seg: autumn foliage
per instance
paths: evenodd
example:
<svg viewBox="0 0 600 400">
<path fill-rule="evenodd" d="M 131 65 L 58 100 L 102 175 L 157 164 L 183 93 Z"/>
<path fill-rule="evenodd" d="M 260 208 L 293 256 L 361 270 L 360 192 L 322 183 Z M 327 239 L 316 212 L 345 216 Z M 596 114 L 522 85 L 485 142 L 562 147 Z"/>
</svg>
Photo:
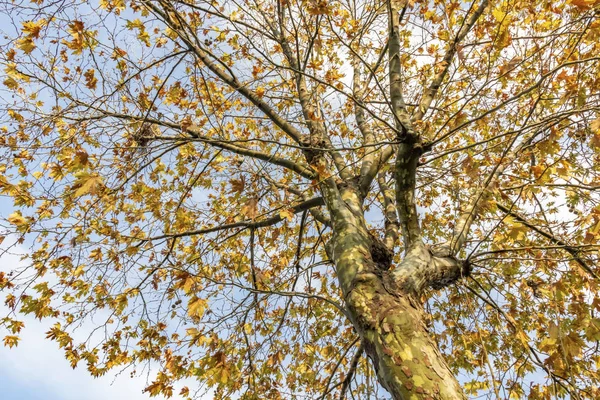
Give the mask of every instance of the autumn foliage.
<svg viewBox="0 0 600 400">
<path fill-rule="evenodd" d="M 216 399 L 335 399 L 346 398 L 443 399 L 478 398 L 501 399 L 600 399 L 600 195 L 600 0 L 505 0 L 501 1 L 377 0 L 104 0 L 89 2 L 0 1 L 14 28 L 7 26 L 0 42 L 2 73 L 0 131 L 1 254 L 25 251 L 21 266 L 0 270 L 0 288 L 8 313 L 0 316 L 3 344 L 17 347 L 26 314 L 53 321 L 46 337 L 58 344 L 73 367 L 87 368 L 94 377 L 126 370 L 135 375 L 149 371 L 148 394 L 192 398 L 208 393 Z"/>
</svg>

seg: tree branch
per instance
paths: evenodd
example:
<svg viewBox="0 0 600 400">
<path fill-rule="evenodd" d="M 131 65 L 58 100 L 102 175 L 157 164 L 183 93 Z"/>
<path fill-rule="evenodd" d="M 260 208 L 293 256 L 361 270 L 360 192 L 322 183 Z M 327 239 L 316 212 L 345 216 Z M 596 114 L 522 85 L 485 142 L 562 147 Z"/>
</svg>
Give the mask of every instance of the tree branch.
<svg viewBox="0 0 600 400">
<path fill-rule="evenodd" d="M 421 120 L 433 101 L 449 69 L 453 59 L 456 53 L 458 44 L 462 41 L 473 27 L 479 18 L 483 13 L 489 2 L 488 0 L 483 0 L 477 9 L 459 31 L 456 36 L 451 42 L 445 55 L 441 62 L 437 65 L 441 66 L 441 70 L 435 75 L 429 86 L 424 92 L 418 107 L 412 118 L 412 121 L 416 121 Z"/>
<path fill-rule="evenodd" d="M 343 381 L 342 386 L 340 393 L 340 400 L 344 400 L 347 391 L 349 387 L 351 381 L 355 373 L 361 356 L 362 356 L 364 349 L 364 344 L 362 341 L 359 347 L 354 355 L 352 360 L 350 364 L 350 367 L 347 374 Z"/>
<path fill-rule="evenodd" d="M 237 78 L 230 70 L 227 72 L 221 67 L 211 60 L 211 58 L 218 60 L 218 58 L 210 53 L 210 51 L 202 46 L 190 27 L 186 30 L 181 26 L 182 18 L 174 21 L 170 13 L 176 13 L 172 6 L 167 6 L 162 2 L 160 3 L 164 10 L 160 9 L 147 0 L 142 2 L 151 10 L 159 15 L 188 47 L 193 54 L 210 70 L 222 81 L 242 95 L 262 111 L 266 115 L 295 142 L 300 144 L 303 140 L 303 134 L 290 124 L 265 102 L 252 90 L 240 82 Z M 195 39 L 194 42 L 186 35 L 191 32 Z"/>
<path fill-rule="evenodd" d="M 297 163 L 289 159 L 278 157 L 273 154 L 266 153 L 230 143 L 230 141 L 217 139 L 208 137 L 201 134 L 201 129 L 195 125 L 184 127 L 180 124 L 165 121 L 147 117 L 143 120 L 147 123 L 188 133 L 190 137 L 180 139 L 188 141 L 193 140 L 208 144 L 217 148 L 230 151 L 236 154 L 246 156 L 268 162 L 272 164 L 280 166 L 297 173 L 303 177 L 312 180 L 317 178 L 318 176 L 310 167 Z M 140 121 L 139 117 L 130 115 L 106 111 L 87 104 L 76 102 L 95 110 L 107 116 L 120 119 L 132 121 Z M 87 117 L 82 120 L 87 120 L 94 119 L 94 117 Z M 178 138 L 168 138 L 171 140 Z"/>
<path fill-rule="evenodd" d="M 390 92 L 390 98 L 392 105 L 392 112 L 396 122 L 398 132 L 412 132 L 412 124 L 406 108 L 402 93 L 403 89 L 402 85 L 400 51 L 400 22 L 406 10 L 406 1 L 392 0 L 388 0 L 388 29 L 389 33 L 388 46 L 389 70 Z"/>
<path fill-rule="evenodd" d="M 497 208 L 509 215 L 517 221 L 542 236 L 546 238 L 555 244 L 561 246 L 560 248 L 563 249 L 570 254 L 579 265 L 594 278 L 600 282 L 600 276 L 598 276 L 584 260 L 580 255 L 577 247 L 571 246 L 554 235 L 531 223 L 527 219 L 503 204 L 496 202 Z"/>
<path fill-rule="evenodd" d="M 284 12 L 283 8 L 280 14 L 279 29 L 274 25 L 271 26 L 274 36 L 278 38 L 278 42 L 281 46 L 285 57 L 287 61 L 294 71 L 298 99 L 303 113 L 304 120 L 308 127 L 311 135 L 311 139 L 309 143 L 311 147 L 316 143 L 322 142 L 327 151 L 331 156 L 338 172 L 342 179 L 350 179 L 352 174 L 350 170 L 346 166 L 343 158 L 339 152 L 334 150 L 330 139 L 327 134 L 326 128 L 322 118 L 318 118 L 318 103 L 315 107 L 315 99 L 311 99 L 304 72 L 304 68 L 305 64 L 301 65 L 299 61 L 299 53 L 296 58 L 285 36 L 284 29 Z M 313 38 L 314 42 L 318 33 L 319 28 L 317 19 L 317 25 Z M 307 49 L 306 57 L 309 57 Z"/>
<path fill-rule="evenodd" d="M 278 214 L 272 217 L 259 221 L 242 221 L 234 223 L 222 225 L 214 227 L 176 233 L 165 234 L 148 238 L 138 238 L 142 244 L 146 242 L 169 238 L 175 238 L 206 234 L 229 229 L 237 228 L 250 229 L 255 229 L 270 226 L 280 222 L 285 218 Z M 291 209 L 294 214 L 316 207 L 324 205 L 324 201 L 322 197 L 316 197 L 292 207 Z"/>
<path fill-rule="evenodd" d="M 420 230 L 414 197 L 415 193 L 417 163 L 422 152 L 419 133 L 414 132 L 411 120 L 407 112 L 402 92 L 403 91 L 401 71 L 400 48 L 400 24 L 407 7 L 406 1 L 388 0 L 389 60 L 390 97 L 392 104 L 392 109 L 397 125 L 399 142 L 395 166 L 396 196 L 396 205 L 404 240 L 405 252 L 414 243 L 420 240 Z"/>
<path fill-rule="evenodd" d="M 378 183 L 383 200 L 385 221 L 385 236 L 384 243 L 389 250 L 393 250 L 399 237 L 399 223 L 396 208 L 394 202 L 394 191 L 389 187 L 385 181 L 385 174 L 381 173 L 378 176 Z"/>
</svg>

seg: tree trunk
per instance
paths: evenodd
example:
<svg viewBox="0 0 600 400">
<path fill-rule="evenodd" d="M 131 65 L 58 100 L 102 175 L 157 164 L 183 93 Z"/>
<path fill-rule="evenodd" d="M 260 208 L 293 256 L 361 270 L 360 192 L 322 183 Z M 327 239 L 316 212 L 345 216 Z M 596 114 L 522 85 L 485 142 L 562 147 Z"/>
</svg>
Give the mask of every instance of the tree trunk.
<svg viewBox="0 0 600 400">
<path fill-rule="evenodd" d="M 450 282 L 459 278 L 462 273 L 461 265 L 450 257 L 439 256 L 422 245 L 415 246 L 395 270 L 390 271 L 391 253 L 382 255 L 381 243 L 368 232 L 357 201 L 352 201 L 358 198 L 343 192 L 344 206 L 333 212 L 334 235 L 330 244 L 330 251 L 335 263 L 338 277 L 353 324 L 361 338 L 366 352 L 373 363 L 380 383 L 387 389 L 394 399 L 434 399 L 447 400 L 466 399 L 460 386 L 441 355 L 424 322 L 424 312 L 418 300 L 418 291 L 426 286 L 435 286 L 435 282 Z"/>
<path fill-rule="evenodd" d="M 372 361 L 380 382 L 390 393 L 394 399 L 466 399 L 461 388 L 442 357 L 424 322 L 422 308 L 411 299 L 411 295 L 390 291 L 379 277 L 373 274 L 364 273 L 358 276 L 355 280 L 353 287 L 346 297 L 346 304 L 354 320 L 354 324 L 363 340 L 366 352 Z"/>
</svg>

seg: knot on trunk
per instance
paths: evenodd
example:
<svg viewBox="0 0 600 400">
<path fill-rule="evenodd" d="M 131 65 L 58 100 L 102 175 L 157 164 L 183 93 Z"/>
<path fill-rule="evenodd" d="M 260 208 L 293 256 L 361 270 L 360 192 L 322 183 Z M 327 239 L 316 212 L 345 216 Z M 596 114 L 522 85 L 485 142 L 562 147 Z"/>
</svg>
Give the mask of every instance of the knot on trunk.
<svg viewBox="0 0 600 400">
<path fill-rule="evenodd" d="M 309 164 L 313 164 L 323 155 L 327 148 L 327 142 L 322 138 L 312 136 L 307 139 L 309 140 L 304 140 L 300 143 L 303 148 L 302 149 L 306 159 Z"/>
<path fill-rule="evenodd" d="M 395 283 L 405 292 L 418 295 L 427 288 L 437 289 L 436 290 L 444 288 L 452 284 L 458 280 L 470 274 L 470 267 L 468 262 L 460 260 L 454 256 L 448 247 L 444 245 L 427 246 L 421 243 L 411 248 L 404 259 L 393 273 Z"/>
<path fill-rule="evenodd" d="M 432 252 L 431 268 L 432 270 L 431 278 L 429 282 L 430 287 L 437 290 L 442 289 L 452 284 L 462 278 L 467 277 L 470 273 L 470 267 L 468 262 L 457 259 L 454 255 L 447 255 L 439 256 Z"/>
<path fill-rule="evenodd" d="M 379 270 L 386 271 L 390 269 L 393 259 L 393 252 L 389 250 L 382 240 L 370 233 L 370 249 L 371 257 L 374 262 L 376 266 Z"/>
</svg>

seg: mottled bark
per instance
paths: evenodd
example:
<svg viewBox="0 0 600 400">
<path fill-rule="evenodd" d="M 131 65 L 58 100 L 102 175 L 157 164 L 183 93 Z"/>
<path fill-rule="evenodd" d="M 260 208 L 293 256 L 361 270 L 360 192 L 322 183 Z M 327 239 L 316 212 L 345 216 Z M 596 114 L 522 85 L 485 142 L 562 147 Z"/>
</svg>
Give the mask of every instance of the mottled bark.
<svg viewBox="0 0 600 400">
<path fill-rule="evenodd" d="M 453 400 L 466 398 L 461 388 L 439 351 L 424 322 L 424 312 L 419 301 L 421 292 L 427 288 L 444 288 L 469 273 L 467 266 L 456 259 L 450 246 L 428 247 L 422 241 L 415 199 L 416 175 L 419 158 L 425 150 L 420 135 L 414 128 L 403 98 L 400 29 L 407 2 L 399 0 L 387 1 L 389 29 L 388 53 L 389 63 L 390 107 L 395 119 L 397 145 L 393 174 L 395 186 L 394 199 L 386 189 L 383 179 L 383 195 L 386 199 L 386 216 L 389 220 L 385 243 L 367 231 L 362 202 L 377 171 L 373 156 L 366 157 L 357 180 L 342 176 L 338 179 L 329 178 L 321 183 L 321 190 L 331 216 L 333 236 L 328 246 L 328 255 L 334 262 L 347 309 L 353 324 L 360 337 L 366 353 L 372 361 L 380 383 L 387 389 L 394 399 L 428 399 Z M 373 133 L 365 118 L 361 104 L 357 102 L 355 111 L 357 124 L 367 146 L 373 142 Z M 425 93 L 418 112 L 419 120 L 429 106 L 446 73 L 442 72 L 432 83 L 432 89 Z M 398 230 L 402 232 L 405 258 L 395 269 L 390 268 Z M 354 80 L 355 96 L 360 102 L 359 73 L 355 68 Z M 462 30 L 456 40 L 461 41 L 470 28 Z M 452 59 L 455 49 L 451 49 L 447 58 Z M 310 154 L 307 161 L 312 164 L 314 160 Z M 468 20 L 472 26 L 477 16 Z M 302 86 L 298 90 L 302 97 Z"/>
<path fill-rule="evenodd" d="M 407 249 L 419 240 L 420 230 L 415 200 L 416 170 L 419 158 L 423 151 L 419 134 L 413 129 L 412 122 L 408 114 L 403 97 L 402 70 L 401 55 L 400 24 L 406 8 L 406 1 L 392 0 L 388 2 L 389 48 L 388 54 L 389 63 L 390 96 L 392 108 L 396 123 L 398 144 L 394 174 L 396 186 L 396 205 L 405 248 Z"/>
<path fill-rule="evenodd" d="M 427 287 L 435 287 L 460 278 L 464 271 L 463 265 L 440 249 L 431 249 L 423 245 L 416 245 L 411 248 L 403 262 L 391 270 L 381 255 L 382 245 L 372 243 L 377 240 L 368 231 L 362 214 L 358 190 L 350 187 L 337 192 L 337 200 L 331 196 L 327 202 L 333 217 L 334 235 L 330 244 L 330 254 L 334 261 L 347 308 L 353 323 L 363 342 L 366 353 L 372 361 L 380 383 L 387 389 L 394 399 L 465 399 L 462 390 L 440 353 L 424 322 L 424 312 L 418 300 L 420 291 Z"/>
<path fill-rule="evenodd" d="M 420 229 L 417 212 L 415 198 L 416 172 L 417 165 L 419 158 L 422 153 L 422 148 L 417 143 L 419 139 L 407 133 L 404 137 L 400 139 L 404 141 L 398 145 L 398 152 L 394 172 L 396 187 L 396 205 L 400 222 L 400 227 L 403 234 L 404 245 L 407 250 L 411 246 L 419 241 L 420 235 Z"/>
<path fill-rule="evenodd" d="M 425 326 L 421 306 L 414 301 L 411 296 L 401 291 L 390 290 L 376 274 L 362 273 L 353 280 L 351 289 L 346 296 L 346 304 L 364 344 L 366 352 L 372 361 L 380 383 L 387 389 L 394 399 L 461 399 L 465 398 L 461 388 L 448 367 Z"/>
</svg>

